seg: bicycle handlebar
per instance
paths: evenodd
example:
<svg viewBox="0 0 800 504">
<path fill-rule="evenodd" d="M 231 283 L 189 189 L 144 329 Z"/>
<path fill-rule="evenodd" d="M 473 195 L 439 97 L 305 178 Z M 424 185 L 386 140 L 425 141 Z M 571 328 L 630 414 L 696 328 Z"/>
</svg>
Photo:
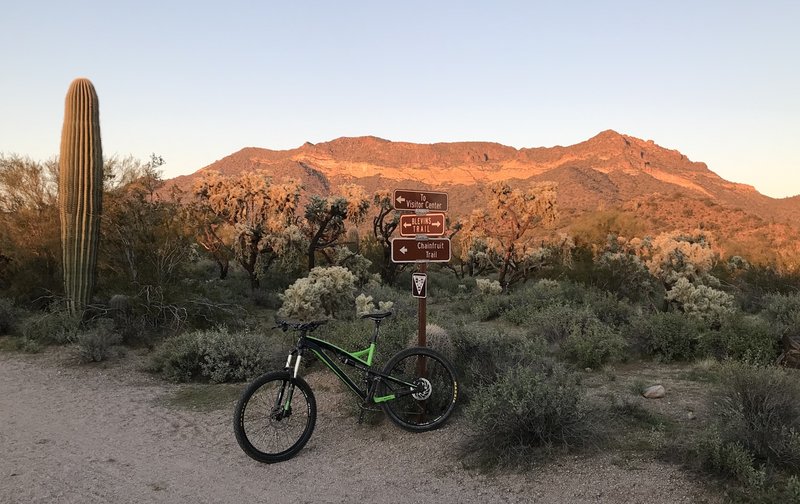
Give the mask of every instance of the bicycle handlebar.
<svg viewBox="0 0 800 504">
<path fill-rule="evenodd" d="M 321 320 L 305 322 L 297 322 L 293 321 L 277 320 L 276 323 L 279 324 L 275 326 L 271 329 L 277 329 L 279 328 L 285 332 L 290 328 L 295 331 L 312 331 L 318 327 L 327 323 L 329 320 Z"/>
</svg>

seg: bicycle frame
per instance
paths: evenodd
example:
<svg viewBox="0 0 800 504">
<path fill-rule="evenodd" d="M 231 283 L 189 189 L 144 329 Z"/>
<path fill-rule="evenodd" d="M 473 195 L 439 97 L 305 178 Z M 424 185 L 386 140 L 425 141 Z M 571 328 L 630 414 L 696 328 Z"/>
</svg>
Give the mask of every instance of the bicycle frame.
<svg viewBox="0 0 800 504">
<path fill-rule="evenodd" d="M 386 374 L 373 368 L 372 364 L 375 352 L 378 328 L 377 325 L 367 348 L 354 352 L 347 351 L 327 341 L 307 335 L 304 330 L 301 335 L 297 345 L 288 356 L 285 369 L 293 371 L 293 376 L 297 376 L 303 352 L 308 349 L 322 362 L 353 392 L 360 397 L 362 401 L 370 401 L 377 404 L 420 392 L 422 389 L 418 385 L 404 381 Z M 325 351 L 332 353 L 345 364 L 366 374 L 367 386 L 363 389 L 352 380 L 332 358 Z M 379 380 L 401 385 L 407 388 L 384 396 L 374 396 L 376 386 Z"/>
</svg>

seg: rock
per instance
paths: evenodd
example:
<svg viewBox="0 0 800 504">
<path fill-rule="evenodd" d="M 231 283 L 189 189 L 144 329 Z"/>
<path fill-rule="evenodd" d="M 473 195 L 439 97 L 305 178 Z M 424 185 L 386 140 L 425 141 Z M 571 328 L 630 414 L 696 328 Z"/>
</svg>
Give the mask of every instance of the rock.
<svg viewBox="0 0 800 504">
<path fill-rule="evenodd" d="M 653 385 L 646 388 L 642 391 L 642 395 L 646 398 L 650 399 L 654 399 L 663 398 L 666 392 L 663 385 L 657 384 L 659 385 Z"/>
</svg>

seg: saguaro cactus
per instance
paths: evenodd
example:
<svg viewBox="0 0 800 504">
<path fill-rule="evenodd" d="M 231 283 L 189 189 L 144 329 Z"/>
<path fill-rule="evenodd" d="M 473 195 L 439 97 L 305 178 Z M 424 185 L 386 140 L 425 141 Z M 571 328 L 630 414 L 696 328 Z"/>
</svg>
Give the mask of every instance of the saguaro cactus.
<svg viewBox="0 0 800 504">
<path fill-rule="evenodd" d="M 59 196 L 64 284 L 68 310 L 74 315 L 80 312 L 90 299 L 94 286 L 100 219 L 102 208 L 103 168 L 99 118 L 98 98 L 93 85 L 88 79 L 78 78 L 72 82 L 66 96 L 64 122 L 62 132 L 59 167 Z"/>
</svg>

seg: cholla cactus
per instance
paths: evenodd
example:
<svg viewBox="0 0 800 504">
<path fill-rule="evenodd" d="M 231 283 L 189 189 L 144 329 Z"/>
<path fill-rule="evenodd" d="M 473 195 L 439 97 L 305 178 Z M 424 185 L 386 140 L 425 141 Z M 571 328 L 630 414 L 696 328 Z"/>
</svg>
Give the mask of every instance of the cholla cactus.
<svg viewBox="0 0 800 504">
<path fill-rule="evenodd" d="M 687 278 L 679 278 L 671 289 L 666 293 L 666 299 L 677 304 L 686 314 L 711 326 L 718 326 L 724 316 L 734 311 L 734 299 L 732 295 L 705 285 L 692 285 Z"/>
<path fill-rule="evenodd" d="M 355 299 L 356 311 L 356 316 L 372 313 L 376 311 L 372 296 L 368 296 L 362 293 Z M 394 303 L 391 301 L 378 301 L 378 311 L 388 311 L 393 307 Z"/>
<path fill-rule="evenodd" d="M 59 197 L 64 285 L 68 311 L 74 316 L 90 301 L 95 281 L 100 219 L 102 211 L 103 165 L 100 131 L 98 98 L 93 85 L 88 79 L 80 78 L 73 81 L 66 96 L 59 165 Z"/>
<path fill-rule="evenodd" d="M 711 238 L 704 232 L 699 230 L 691 234 L 677 232 L 663 233 L 655 238 L 650 245 L 649 256 L 646 261 L 649 270 L 667 286 L 673 286 L 679 278 L 685 278 L 695 284 L 717 283 L 709 273 L 718 257 L 712 247 Z"/>
<path fill-rule="evenodd" d="M 478 278 L 476 280 L 476 284 L 479 292 L 483 295 L 496 295 L 502 293 L 502 287 L 498 281 L 494 280 Z"/>
<path fill-rule="evenodd" d="M 336 266 L 332 267 L 316 267 L 311 270 L 308 277 L 299 279 L 293 284 L 280 296 L 283 301 L 283 305 L 278 312 L 279 316 L 304 320 L 326 317 L 334 317 L 347 307 L 351 307 L 354 299 L 355 281 L 355 276 L 344 267 Z"/>
</svg>

